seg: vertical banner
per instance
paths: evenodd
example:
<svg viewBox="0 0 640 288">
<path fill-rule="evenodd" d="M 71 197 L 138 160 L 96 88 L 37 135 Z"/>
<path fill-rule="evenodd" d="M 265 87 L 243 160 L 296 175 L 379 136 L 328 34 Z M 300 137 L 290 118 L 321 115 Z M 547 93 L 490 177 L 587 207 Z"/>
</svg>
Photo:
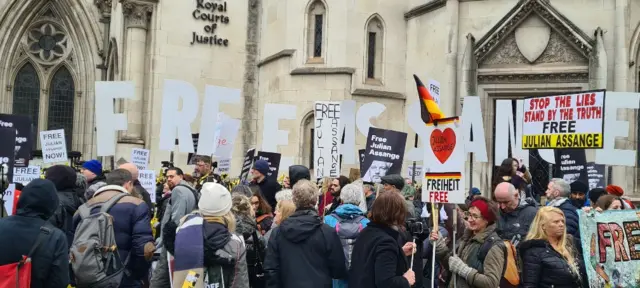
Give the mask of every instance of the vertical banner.
<svg viewBox="0 0 640 288">
<path fill-rule="evenodd" d="M 577 181 L 587 184 L 588 180 L 586 168 L 587 163 L 586 156 L 586 151 L 583 149 L 559 149 L 555 150 L 557 162 L 557 168 L 555 177 L 561 178 L 570 184 Z"/>
<path fill-rule="evenodd" d="M 31 166 L 31 165 L 27 167 L 16 167 L 14 168 L 13 179 L 13 183 L 20 183 L 24 185 L 26 185 L 30 182 L 35 179 L 39 179 L 41 175 L 41 170 L 40 166 Z"/>
<path fill-rule="evenodd" d="M 65 132 L 62 128 L 57 130 L 41 131 L 40 136 L 42 151 L 43 163 L 49 163 L 64 162 L 68 161 L 67 152 Z"/>
<path fill-rule="evenodd" d="M 402 166 L 406 143 L 407 133 L 371 127 L 368 134 L 364 160 L 361 171 L 361 176 L 364 182 L 380 183 L 382 177 L 389 174 L 401 174 Z"/>
<path fill-rule="evenodd" d="M 146 149 L 134 148 L 133 147 L 131 154 L 131 162 L 135 165 L 136 165 L 139 170 L 146 170 L 148 166 L 150 155 L 150 151 Z"/>
<path fill-rule="evenodd" d="M 522 149 L 557 149 L 566 148 L 599 149 L 603 148 L 605 90 L 589 91 L 563 95 L 528 98 L 524 100 L 523 110 L 522 141 Z"/>
<path fill-rule="evenodd" d="M 10 183 L 14 182 L 13 181 L 13 176 L 14 162 L 16 142 L 15 140 L 16 136 L 16 128 L 2 128 L 0 127 L 0 183 L 5 175 Z"/>
<path fill-rule="evenodd" d="M 194 151 L 197 151 L 197 147 L 199 142 L 199 133 L 193 133 L 192 136 L 192 141 L 194 145 Z M 194 165 L 197 163 L 194 163 L 195 157 L 193 157 L 197 154 L 193 153 L 188 153 L 187 161 L 187 165 Z"/>
<path fill-rule="evenodd" d="M 36 141 L 34 134 L 36 130 L 33 126 L 31 120 L 28 116 L 7 114 L 0 114 L 0 128 L 11 128 L 15 129 L 14 163 L 15 167 L 27 167 L 30 159 L 33 145 L 33 141 Z M 0 138 L 4 140 L 9 138 Z"/>
<path fill-rule="evenodd" d="M 596 188 L 603 188 L 606 186 L 605 179 L 605 171 L 606 165 L 596 164 L 593 162 L 588 162 L 586 166 L 586 170 L 589 188 L 590 190 Z"/>
<path fill-rule="evenodd" d="M 278 172 L 280 164 L 281 157 L 281 153 L 275 153 L 269 152 L 259 151 L 256 157 L 256 161 L 259 160 L 266 160 L 269 164 L 269 168 L 270 172 L 266 175 L 269 179 L 269 181 L 272 181 L 277 182 Z"/>
<path fill-rule="evenodd" d="M 138 179 L 141 185 L 149 194 L 151 198 L 152 203 L 156 203 L 156 171 L 152 170 L 140 170 L 139 173 L 139 177 Z"/>
<path fill-rule="evenodd" d="M 220 127 L 220 133 L 216 134 L 216 148 L 214 154 L 217 158 L 221 159 L 225 159 L 232 158 L 233 149 L 234 145 L 236 139 L 240 128 L 241 122 L 240 120 L 227 117 L 225 120 L 224 118 Z M 219 161 L 218 165 L 220 165 L 220 159 Z"/>
<path fill-rule="evenodd" d="M 640 265 L 640 256 L 636 248 L 640 241 L 637 236 L 640 232 L 638 211 L 632 210 L 605 211 L 604 213 L 585 212 L 579 208 L 579 228 L 584 261 L 588 279 L 589 287 L 638 287 L 637 276 Z"/>
<path fill-rule="evenodd" d="M 330 177 L 335 178 L 340 176 L 340 154 L 341 138 L 342 134 L 339 130 L 340 126 L 340 102 L 336 102 L 316 101 L 314 111 L 314 145 L 314 170 L 316 175 L 316 179 L 320 179 L 326 177 Z"/>
<path fill-rule="evenodd" d="M 240 181 L 242 181 L 246 180 L 253 163 L 256 148 L 252 148 L 247 151 L 243 160 L 243 164 L 240 176 L 239 177 Z"/>
<path fill-rule="evenodd" d="M 433 123 L 427 124 L 430 145 L 425 145 L 424 158 L 423 166 L 426 170 L 422 182 L 422 201 L 433 203 L 447 203 L 464 204 L 466 198 L 464 176 L 466 156 L 464 149 L 464 139 L 462 133 L 462 123 L 458 117 L 452 117 L 443 119 L 437 121 L 435 126 Z"/>
</svg>

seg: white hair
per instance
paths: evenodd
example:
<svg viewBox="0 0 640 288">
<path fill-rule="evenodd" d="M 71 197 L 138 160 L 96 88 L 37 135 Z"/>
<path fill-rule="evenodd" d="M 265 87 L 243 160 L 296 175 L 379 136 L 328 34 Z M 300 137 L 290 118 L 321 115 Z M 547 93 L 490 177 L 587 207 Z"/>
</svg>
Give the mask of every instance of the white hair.
<svg viewBox="0 0 640 288">
<path fill-rule="evenodd" d="M 559 191 L 559 197 L 569 197 L 571 193 L 571 188 L 569 184 L 567 182 L 560 178 L 554 178 L 550 180 L 550 183 L 552 183 L 553 187 Z"/>
<path fill-rule="evenodd" d="M 293 198 L 291 189 L 284 189 L 276 193 L 275 198 L 277 202 L 279 202 L 283 200 L 287 200 L 292 201 Z"/>
</svg>

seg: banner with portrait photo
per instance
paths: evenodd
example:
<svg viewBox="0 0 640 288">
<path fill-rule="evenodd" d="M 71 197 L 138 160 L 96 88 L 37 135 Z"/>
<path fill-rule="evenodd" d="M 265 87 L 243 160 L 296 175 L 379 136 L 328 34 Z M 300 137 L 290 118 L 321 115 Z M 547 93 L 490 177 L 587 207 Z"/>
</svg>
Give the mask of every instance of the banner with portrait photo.
<svg viewBox="0 0 640 288">
<path fill-rule="evenodd" d="M 588 162 L 586 166 L 586 170 L 588 182 L 589 189 L 599 188 L 603 188 L 606 186 L 605 177 L 605 172 L 606 166 L 601 164 L 597 164 L 593 162 Z"/>
<path fill-rule="evenodd" d="M 577 181 L 587 184 L 588 180 L 586 167 L 587 163 L 586 158 L 586 150 L 582 149 L 557 149 L 555 155 L 557 160 L 555 172 L 555 177 L 561 178 L 570 184 Z"/>
<path fill-rule="evenodd" d="M 365 156 L 361 171 L 361 177 L 364 182 L 380 183 L 382 176 L 393 174 L 401 174 L 406 142 L 407 133 L 370 127 L 367 138 L 367 143 L 365 149 Z"/>
<path fill-rule="evenodd" d="M 37 137 L 35 134 L 35 129 L 32 124 L 31 118 L 27 116 L 22 115 L 4 114 L 0 114 L 0 128 L 14 128 L 16 133 L 15 137 L 14 158 L 15 158 L 14 163 L 15 167 L 27 167 L 30 159 L 33 145 L 33 141 L 36 141 Z M 4 141 L 5 138 L 0 138 Z"/>
<path fill-rule="evenodd" d="M 640 218 L 637 210 L 608 210 L 602 213 L 592 212 L 587 213 L 579 209 L 579 228 L 584 261 L 588 279 L 589 287 L 638 287 L 638 272 L 640 268 L 640 254 L 637 248 L 640 242 Z"/>
<path fill-rule="evenodd" d="M 0 147 L 0 177 L 6 176 L 9 182 L 9 183 L 13 182 L 14 165 L 15 149 L 16 128 L 0 128 Z"/>
<path fill-rule="evenodd" d="M 433 203 L 447 203 L 464 204 L 466 199 L 466 195 L 464 176 L 466 156 L 464 149 L 464 141 L 461 128 L 462 126 L 461 120 L 457 117 L 452 117 L 439 120 L 426 125 L 427 133 L 429 136 L 429 145 L 425 145 L 423 167 L 424 176 L 422 182 L 422 201 Z"/>
<path fill-rule="evenodd" d="M 522 149 L 602 149 L 603 145 L 605 89 L 596 91 L 588 91 L 569 94 L 528 98 L 524 100 L 523 110 L 522 141 Z"/>
<path fill-rule="evenodd" d="M 340 102 L 316 101 L 314 108 L 314 143 L 313 147 L 314 163 L 314 168 L 316 179 L 320 179 L 327 177 L 336 178 L 340 176 L 340 150 L 342 133 L 340 131 Z"/>
<path fill-rule="evenodd" d="M 258 160 L 266 160 L 269 164 L 269 171 L 268 175 L 264 175 L 268 177 L 269 181 L 272 181 L 277 182 L 278 174 L 281 158 L 281 154 L 279 153 L 275 153 L 269 152 L 259 151 L 255 159 L 254 163 Z"/>
</svg>

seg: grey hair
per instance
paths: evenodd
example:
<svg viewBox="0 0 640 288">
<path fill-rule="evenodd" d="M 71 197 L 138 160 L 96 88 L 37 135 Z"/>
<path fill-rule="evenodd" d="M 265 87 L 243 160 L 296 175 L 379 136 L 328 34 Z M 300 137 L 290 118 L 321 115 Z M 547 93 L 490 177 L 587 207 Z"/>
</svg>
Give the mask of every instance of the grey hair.
<svg viewBox="0 0 640 288">
<path fill-rule="evenodd" d="M 298 209 L 307 209 L 315 207 L 318 201 L 318 189 L 316 185 L 308 180 L 302 179 L 297 182 L 293 187 L 292 196 L 292 200 L 297 208 Z"/>
<path fill-rule="evenodd" d="M 238 185 L 234 187 L 231 192 L 233 196 L 233 194 L 237 194 L 245 196 L 249 198 L 250 198 L 254 195 L 248 185 Z"/>
<path fill-rule="evenodd" d="M 282 202 L 280 201 L 287 200 L 292 201 L 292 190 L 290 189 L 284 189 L 276 193 L 275 198 L 277 202 Z"/>
<path fill-rule="evenodd" d="M 360 205 L 363 192 L 361 188 L 357 185 L 352 183 L 352 184 L 345 185 L 345 186 L 341 188 L 340 196 L 340 200 L 341 198 L 343 204 L 352 204 L 358 206 Z"/>
<path fill-rule="evenodd" d="M 107 186 L 108 185 L 114 185 L 123 186 L 124 184 L 133 180 L 132 174 L 127 170 L 125 169 L 115 169 L 107 174 L 106 179 Z"/>
<path fill-rule="evenodd" d="M 569 184 L 567 182 L 560 178 L 554 178 L 550 180 L 550 183 L 552 183 L 553 187 L 559 191 L 559 197 L 569 197 L 571 193 L 571 188 Z"/>
</svg>

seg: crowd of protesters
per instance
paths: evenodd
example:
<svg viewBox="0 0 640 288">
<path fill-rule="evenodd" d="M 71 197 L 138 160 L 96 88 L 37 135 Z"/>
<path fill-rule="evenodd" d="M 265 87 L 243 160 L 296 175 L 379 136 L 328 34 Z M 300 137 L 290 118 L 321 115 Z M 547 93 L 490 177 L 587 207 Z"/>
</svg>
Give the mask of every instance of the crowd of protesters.
<svg viewBox="0 0 640 288">
<path fill-rule="evenodd" d="M 302 165 L 290 166 L 281 184 L 268 177 L 269 165 L 264 159 L 254 162 L 248 181 L 229 188 L 216 173 L 210 157 L 197 157 L 192 176 L 177 167 L 166 168 L 164 181 L 158 184 L 156 205 L 139 183 L 137 166 L 127 163 L 105 174 L 99 161 L 93 160 L 84 163 L 80 173 L 61 165 L 49 168 L 44 178 L 35 180 L 22 188 L 15 215 L 0 219 L 0 266 L 20 262 L 24 254 L 32 258 L 31 287 L 99 287 L 108 281 L 118 287 L 219 287 L 258 288 L 331 287 L 335 288 L 456 287 L 587 287 L 584 261 L 582 257 L 577 209 L 599 211 L 635 208 L 619 186 L 611 186 L 589 190 L 585 183 L 551 179 L 543 196 L 531 190 L 531 175 L 519 160 L 508 158 L 500 166 L 489 191 L 471 188 L 465 205 L 422 203 L 421 190 L 399 175 L 384 175 L 379 183 L 366 183 L 343 176 L 312 181 L 310 170 Z M 112 229 L 112 248 L 91 259 L 85 237 L 90 229 Z M 109 225 L 87 226 L 93 218 L 97 218 L 106 213 Z M 90 267 L 117 267 L 96 273 Z M 87 277 L 94 277 L 96 282 L 87 284 Z M 154 217 L 158 219 L 155 227 L 150 226 Z"/>
</svg>

